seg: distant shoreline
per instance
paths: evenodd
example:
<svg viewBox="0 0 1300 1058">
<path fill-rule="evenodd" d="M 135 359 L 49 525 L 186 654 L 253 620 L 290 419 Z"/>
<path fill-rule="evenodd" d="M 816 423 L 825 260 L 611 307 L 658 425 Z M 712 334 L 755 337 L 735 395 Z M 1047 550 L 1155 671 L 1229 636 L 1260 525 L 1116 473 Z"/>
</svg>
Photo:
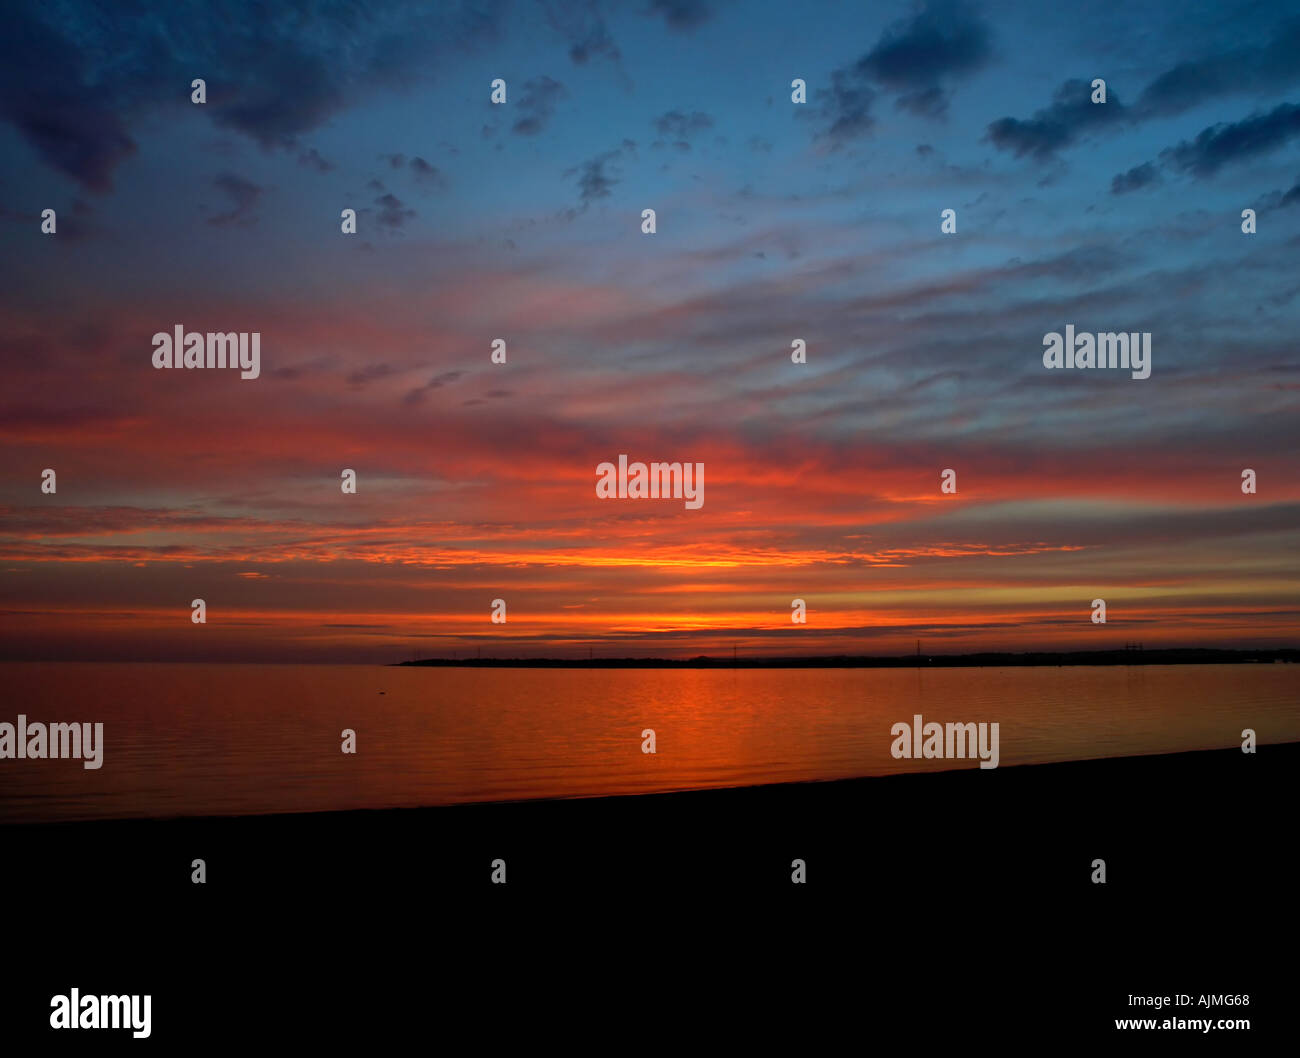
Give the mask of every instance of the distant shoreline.
<svg viewBox="0 0 1300 1058">
<path fill-rule="evenodd" d="M 393 663 L 393 667 L 462 667 L 626 669 L 801 668 L 921 668 L 1096 665 L 1247 664 L 1300 663 L 1300 648 L 1245 650 L 1202 648 L 1168 648 L 1024 653 L 994 652 L 948 655 L 921 654 L 896 656 L 834 655 L 830 656 L 733 658 L 701 656 L 688 659 L 652 658 L 600 658 L 578 659 L 542 658 L 431 658 Z"/>
</svg>

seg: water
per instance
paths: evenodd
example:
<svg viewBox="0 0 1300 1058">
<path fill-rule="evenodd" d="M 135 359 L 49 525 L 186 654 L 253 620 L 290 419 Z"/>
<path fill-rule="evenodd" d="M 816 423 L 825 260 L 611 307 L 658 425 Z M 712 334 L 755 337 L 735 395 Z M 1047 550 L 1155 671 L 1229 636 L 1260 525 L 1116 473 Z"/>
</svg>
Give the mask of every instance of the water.
<svg viewBox="0 0 1300 1058">
<path fill-rule="evenodd" d="M 447 804 L 478 801 L 620 794 L 849 777 L 977 765 L 973 761 L 897 760 L 890 755 L 890 726 L 921 712 L 926 721 L 999 722 L 1001 765 L 1239 746 L 1241 729 L 1254 727 L 1261 743 L 1300 741 L 1300 665 L 1270 665 L 917 669 L 674 670 L 409 669 L 360 666 L 0 663 L 0 722 L 104 722 L 104 767 L 87 771 L 75 760 L 0 760 L 0 822 L 151 816 L 224 815 Z M 356 756 L 339 751 L 344 727 L 357 733 Z M 640 752 L 644 728 L 657 732 L 657 754 Z"/>
</svg>

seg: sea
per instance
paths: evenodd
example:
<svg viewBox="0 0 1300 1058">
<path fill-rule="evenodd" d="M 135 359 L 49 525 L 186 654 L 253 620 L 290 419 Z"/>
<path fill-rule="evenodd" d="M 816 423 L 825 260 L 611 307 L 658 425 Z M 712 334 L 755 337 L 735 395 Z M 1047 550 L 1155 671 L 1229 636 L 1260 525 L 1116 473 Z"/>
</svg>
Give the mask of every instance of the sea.
<svg viewBox="0 0 1300 1058">
<path fill-rule="evenodd" d="M 999 724 L 999 767 L 1240 746 L 1249 728 L 1260 744 L 1300 741 L 1300 666 L 1292 664 L 1081 666 L 981 668 L 621 669 L 437 668 L 325 665 L 74 663 L 0 663 L 0 723 L 103 723 L 103 762 L 97 770 L 71 759 L 0 759 L 0 823 L 19 823 L 134 817 L 225 816 L 636 794 L 978 767 L 978 759 L 898 759 L 891 754 L 893 725 L 931 722 Z"/>
</svg>

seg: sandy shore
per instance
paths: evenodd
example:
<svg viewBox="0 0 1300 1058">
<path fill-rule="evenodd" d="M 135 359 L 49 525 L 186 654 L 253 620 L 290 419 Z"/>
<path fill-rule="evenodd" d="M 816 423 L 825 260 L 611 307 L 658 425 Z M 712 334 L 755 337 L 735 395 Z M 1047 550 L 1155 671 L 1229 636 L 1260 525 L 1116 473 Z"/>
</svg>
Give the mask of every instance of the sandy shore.
<svg viewBox="0 0 1300 1058">
<path fill-rule="evenodd" d="M 27 970 L 5 1001 L 27 1011 L 54 983 L 152 988 L 163 1036 L 213 1022 L 211 1003 L 223 987 L 247 987 L 248 1018 L 277 1021 L 281 996 L 312 1011 L 300 1032 L 326 1024 L 336 1003 L 357 1005 L 367 1016 L 435 987 L 439 1004 L 478 1002 L 484 990 L 525 975 L 527 1001 L 577 1002 L 618 988 L 611 967 L 639 982 L 625 1002 L 664 1010 L 645 990 L 673 982 L 723 989 L 755 972 L 750 999 L 771 988 L 765 1007 L 836 994 L 880 1018 L 968 1009 L 1012 1037 L 1049 1022 L 1110 1039 L 1134 989 L 1256 992 L 1256 1019 L 1278 1028 L 1281 1007 L 1268 1008 L 1267 947 L 1295 942 L 1295 802 L 1300 744 L 1262 747 L 1253 757 L 1236 750 L 633 797 L 260 817 L 98 822 L 5 827 L 3 888 L 11 936 Z M 191 884 L 193 859 L 205 859 L 207 882 Z M 493 860 L 505 860 L 506 884 L 492 884 Z M 794 860 L 804 860 L 807 884 L 791 883 Z M 1098 858 L 1106 860 L 1106 884 L 1091 881 Z M 707 985 L 710 965 L 727 980 Z"/>
<path fill-rule="evenodd" d="M 1090 859 L 1108 856 L 1108 891 L 1164 885 L 1184 870 L 1230 885 L 1251 862 L 1268 863 L 1279 842 L 1262 840 L 1271 818 L 1288 819 L 1300 765 L 1300 744 L 1261 747 L 1254 756 L 1227 750 L 979 770 L 973 766 L 947 772 L 623 797 L 513 802 L 428 808 L 237 817 L 79 822 L 3 828 L 7 845 L 25 866 L 4 879 L 11 894 L 93 885 L 164 901 L 191 893 L 190 860 L 204 857 L 209 875 L 206 892 L 237 903 L 300 888 L 298 862 L 310 854 L 323 887 L 334 877 L 354 892 L 411 888 L 472 894 L 491 884 L 490 860 L 505 858 L 509 891 L 559 896 L 576 890 L 677 892 L 687 901 L 696 893 L 786 892 L 791 886 L 791 860 L 801 858 L 816 889 L 858 889 L 866 873 L 878 884 L 922 884 L 937 871 L 964 885 L 997 892 L 1090 889 Z M 1208 838 L 1215 856 L 1202 854 Z"/>
</svg>

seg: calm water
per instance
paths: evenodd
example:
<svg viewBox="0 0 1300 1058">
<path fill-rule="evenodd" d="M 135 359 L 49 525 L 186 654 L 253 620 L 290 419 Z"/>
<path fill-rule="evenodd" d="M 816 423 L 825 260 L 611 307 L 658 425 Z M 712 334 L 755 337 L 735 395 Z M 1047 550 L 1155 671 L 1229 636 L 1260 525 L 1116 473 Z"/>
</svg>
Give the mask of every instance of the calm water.
<svg viewBox="0 0 1300 1058">
<path fill-rule="evenodd" d="M 74 760 L 0 760 L 0 821 L 251 813 L 428 805 L 490 800 L 622 794 L 968 767 L 977 762 L 892 759 L 890 726 L 921 712 L 926 721 L 999 722 L 1001 765 L 1237 746 L 1242 728 L 1253 727 L 1262 743 L 1300 740 L 1300 665 L 1272 665 L 904 670 L 459 670 L 340 666 L 53 664 L 0 663 L 0 722 L 104 722 L 104 767 L 90 771 Z M 359 751 L 352 757 L 339 752 L 342 728 L 356 729 Z M 657 731 L 657 755 L 641 753 L 641 730 Z"/>
</svg>

